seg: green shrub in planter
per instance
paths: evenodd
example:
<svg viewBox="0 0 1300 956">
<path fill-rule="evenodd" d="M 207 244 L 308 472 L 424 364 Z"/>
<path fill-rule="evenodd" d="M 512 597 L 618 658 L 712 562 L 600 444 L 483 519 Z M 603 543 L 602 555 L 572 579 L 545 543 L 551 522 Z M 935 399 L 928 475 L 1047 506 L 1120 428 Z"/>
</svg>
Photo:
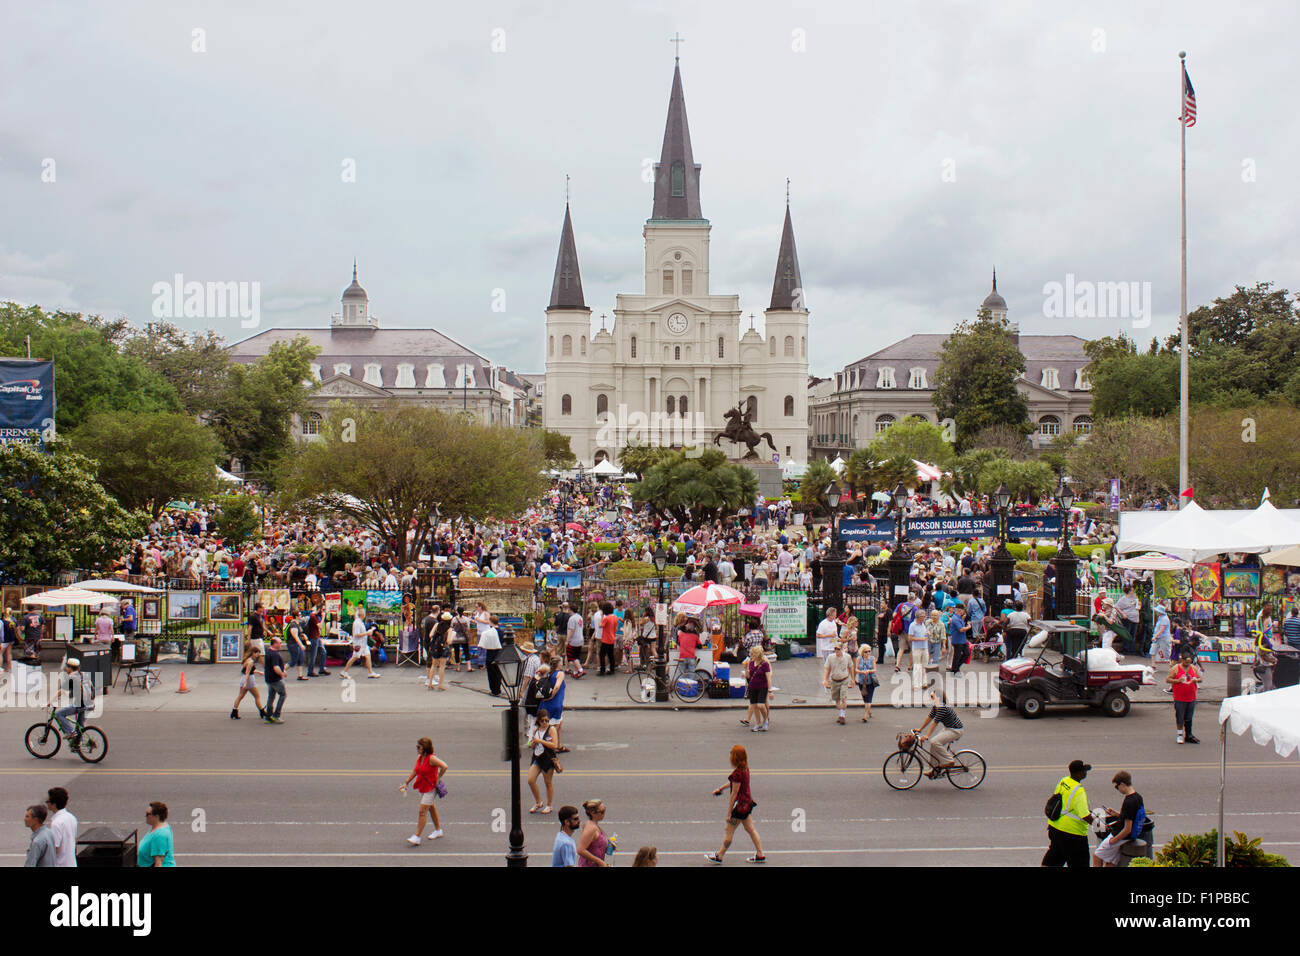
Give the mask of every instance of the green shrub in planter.
<svg viewBox="0 0 1300 956">
<path fill-rule="evenodd" d="M 614 552 L 618 551 L 618 546 L 617 542 L 593 542 L 590 546 L 594 552 L 600 554 Z"/>
<path fill-rule="evenodd" d="M 657 573 L 653 565 L 637 560 L 628 559 L 611 563 L 606 570 L 606 577 L 611 581 L 624 581 L 645 580 L 658 577 Z M 663 577 L 668 580 L 680 580 L 684 573 L 684 568 L 670 565 L 665 568 Z"/>
</svg>

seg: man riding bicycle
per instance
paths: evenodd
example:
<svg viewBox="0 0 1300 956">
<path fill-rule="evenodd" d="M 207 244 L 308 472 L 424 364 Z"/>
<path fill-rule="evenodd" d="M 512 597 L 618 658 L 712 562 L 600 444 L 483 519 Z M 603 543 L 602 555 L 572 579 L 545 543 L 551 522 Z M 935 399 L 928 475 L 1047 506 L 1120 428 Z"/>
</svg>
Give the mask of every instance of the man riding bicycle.
<svg viewBox="0 0 1300 956">
<path fill-rule="evenodd" d="M 942 770 L 957 767 L 948 745 L 961 737 L 964 732 L 964 728 L 954 709 L 948 706 L 945 692 L 939 687 L 931 692 L 932 708 L 920 728 L 914 732 L 917 736 L 919 745 L 929 742 L 929 753 L 935 768 L 929 773 L 932 778 L 939 776 Z M 932 724 L 935 732 L 927 735 L 926 731 Z"/>
<path fill-rule="evenodd" d="M 85 675 L 80 672 L 79 661 L 67 660 L 64 665 L 65 678 L 56 698 L 56 705 L 61 699 L 66 688 L 73 705 L 56 710 L 55 716 L 67 740 L 72 741 L 77 733 L 65 718 L 73 715 L 78 728 L 84 724 L 85 710 L 94 705 L 94 691 L 93 682 Z"/>
</svg>

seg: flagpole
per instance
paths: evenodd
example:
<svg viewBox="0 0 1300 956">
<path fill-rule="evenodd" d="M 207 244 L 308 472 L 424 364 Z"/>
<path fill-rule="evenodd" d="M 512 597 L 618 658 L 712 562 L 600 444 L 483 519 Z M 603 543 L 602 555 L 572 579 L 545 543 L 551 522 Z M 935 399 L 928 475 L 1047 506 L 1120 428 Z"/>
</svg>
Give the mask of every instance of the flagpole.
<svg viewBox="0 0 1300 956">
<path fill-rule="evenodd" d="M 1186 218 L 1186 149 L 1187 107 L 1185 62 L 1186 52 L 1180 50 L 1180 104 L 1181 227 L 1180 250 L 1180 328 L 1181 336 L 1180 381 L 1179 456 L 1179 508 L 1184 507 L 1189 499 L 1182 494 L 1190 487 L 1188 455 L 1189 403 L 1189 334 L 1187 312 L 1187 241 Z"/>
</svg>

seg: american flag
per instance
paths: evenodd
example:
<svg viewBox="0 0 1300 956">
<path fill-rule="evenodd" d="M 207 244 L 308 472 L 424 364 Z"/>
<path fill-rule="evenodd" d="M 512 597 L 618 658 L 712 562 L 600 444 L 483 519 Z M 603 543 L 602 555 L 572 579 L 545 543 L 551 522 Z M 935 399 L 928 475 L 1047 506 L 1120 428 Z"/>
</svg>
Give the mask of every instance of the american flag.
<svg viewBox="0 0 1300 956">
<path fill-rule="evenodd" d="M 1194 90 L 1186 70 L 1184 66 L 1183 72 L 1184 118 L 1185 126 L 1190 127 L 1196 125 L 1196 102 Z"/>
</svg>

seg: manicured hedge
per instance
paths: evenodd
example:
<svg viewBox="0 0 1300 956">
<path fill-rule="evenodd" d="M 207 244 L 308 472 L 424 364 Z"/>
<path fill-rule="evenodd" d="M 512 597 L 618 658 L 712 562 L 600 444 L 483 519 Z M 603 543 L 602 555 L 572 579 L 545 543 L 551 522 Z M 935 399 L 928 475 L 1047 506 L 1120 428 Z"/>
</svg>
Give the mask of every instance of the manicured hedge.
<svg viewBox="0 0 1300 956">
<path fill-rule="evenodd" d="M 655 567 L 642 561 L 629 559 L 611 563 L 606 570 L 606 577 L 612 581 L 644 580 L 658 577 Z M 664 578 L 670 580 L 680 580 L 684 573 L 684 569 L 677 566 L 670 565 L 665 568 Z"/>
</svg>

